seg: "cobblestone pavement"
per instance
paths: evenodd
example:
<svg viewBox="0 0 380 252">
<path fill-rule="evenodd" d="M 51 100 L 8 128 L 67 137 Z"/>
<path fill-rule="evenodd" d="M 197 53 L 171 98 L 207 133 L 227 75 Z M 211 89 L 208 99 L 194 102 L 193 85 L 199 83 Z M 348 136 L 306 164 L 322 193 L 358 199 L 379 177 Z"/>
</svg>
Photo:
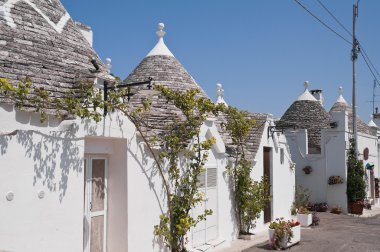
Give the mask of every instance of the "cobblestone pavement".
<svg viewBox="0 0 380 252">
<path fill-rule="evenodd" d="M 318 213 L 321 220 L 320 225 L 312 228 L 305 228 L 301 229 L 301 242 L 287 250 L 289 251 L 326 252 L 335 252 L 339 251 L 344 252 L 380 252 L 380 215 L 367 218 L 360 218 L 355 216 L 343 215 L 337 215 L 329 213 Z M 248 249 L 244 250 L 244 252 L 266 251 L 270 249 L 268 242 L 266 242 L 256 245 Z"/>
</svg>

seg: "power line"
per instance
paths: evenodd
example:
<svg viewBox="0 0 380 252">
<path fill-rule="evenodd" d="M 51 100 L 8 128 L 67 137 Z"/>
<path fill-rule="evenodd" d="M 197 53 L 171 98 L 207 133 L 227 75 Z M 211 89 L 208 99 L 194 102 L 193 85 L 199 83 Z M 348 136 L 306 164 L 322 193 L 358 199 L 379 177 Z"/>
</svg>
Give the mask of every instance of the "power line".
<svg viewBox="0 0 380 252">
<path fill-rule="evenodd" d="M 367 57 L 363 54 L 362 55 L 364 60 L 367 66 L 374 78 L 377 82 L 380 86 L 379 82 L 380 83 L 377 78 L 375 74 L 369 64 Z"/>
<path fill-rule="evenodd" d="M 325 11 L 329 13 L 329 15 L 345 30 L 351 37 L 352 35 L 352 34 L 336 17 L 320 0 L 316 0 L 325 10 Z M 366 60 L 367 60 L 369 64 L 368 67 L 371 66 L 372 68 L 376 73 L 379 78 L 380 78 L 380 74 L 379 73 L 372 62 L 370 58 L 365 51 L 365 50 L 362 44 L 360 42 L 360 48 L 361 50 L 364 54 L 367 58 Z"/>
<path fill-rule="evenodd" d="M 316 0 L 329 14 L 344 30 L 351 36 L 352 36 L 352 34 L 333 14 L 320 0 Z"/>
<path fill-rule="evenodd" d="M 378 76 L 380 79 L 380 75 L 370 58 L 366 52 L 361 42 L 360 44 L 360 51 L 367 66 L 373 76 L 376 80 L 379 86 L 380 84 L 380 83 L 377 79 Z M 351 36 L 353 35 L 326 6 L 319 0 L 316 0 L 323 8 L 340 26 Z M 342 38 L 342 36 L 336 32 L 330 27 L 328 26 L 317 17 L 297 0 L 294 0 L 302 7 L 311 15 L 323 24 L 324 26 L 337 35 Z M 343 38 L 346 42 L 348 42 L 347 40 Z M 350 44 L 352 44 L 351 41 Z"/>
<path fill-rule="evenodd" d="M 324 22 L 314 14 L 302 4 L 297 0 L 293 0 L 299 5 L 313 17 L 324 26 L 336 35 L 349 44 L 352 45 L 352 42 L 345 38 Z"/>
<path fill-rule="evenodd" d="M 362 54 L 364 58 L 364 55 L 366 56 L 369 62 L 373 69 L 376 73 L 379 78 L 380 78 L 380 74 L 379 73 L 373 64 L 369 57 L 365 51 L 364 46 L 363 48 L 362 44 L 360 44 L 360 51 L 364 53 L 364 54 Z"/>
</svg>

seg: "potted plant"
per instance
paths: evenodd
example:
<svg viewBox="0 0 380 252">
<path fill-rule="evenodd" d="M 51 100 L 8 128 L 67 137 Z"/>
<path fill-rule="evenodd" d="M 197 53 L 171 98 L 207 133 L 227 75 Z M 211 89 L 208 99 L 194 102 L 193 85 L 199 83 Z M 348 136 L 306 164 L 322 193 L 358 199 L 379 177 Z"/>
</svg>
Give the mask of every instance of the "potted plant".
<svg viewBox="0 0 380 252">
<path fill-rule="evenodd" d="M 306 166 L 301 170 L 305 171 L 303 172 L 308 175 L 309 174 L 312 172 L 312 167 L 310 166 Z"/>
<path fill-rule="evenodd" d="M 291 207 L 291 214 L 296 216 L 298 208 L 302 207 L 307 206 L 311 203 L 309 203 L 310 194 L 310 190 L 299 185 L 299 186 L 296 187 L 295 193 L 295 197 L 293 203 Z"/>
<path fill-rule="evenodd" d="M 296 244 L 300 242 L 301 237 L 300 224 L 298 221 L 290 220 L 292 221 L 285 221 L 283 217 L 279 219 L 277 218 L 276 220 L 270 223 L 269 228 L 269 242 L 272 247 L 276 249 L 285 249 Z"/>
<path fill-rule="evenodd" d="M 318 216 L 316 211 L 315 210 L 312 214 L 312 226 L 316 226 L 319 225 L 320 220 L 319 216 Z"/>
<path fill-rule="evenodd" d="M 342 211 L 341 207 L 337 206 L 338 207 L 334 207 L 331 209 L 331 213 L 336 214 L 341 214 L 342 212 Z"/>
<path fill-rule="evenodd" d="M 312 215 L 306 207 L 301 207 L 299 208 L 298 209 L 297 216 L 297 220 L 299 221 L 301 226 L 307 227 L 311 225 L 312 223 Z"/>
<path fill-rule="evenodd" d="M 341 184 L 344 182 L 342 177 L 340 176 L 330 176 L 328 180 L 328 184 L 330 185 Z"/>
<path fill-rule="evenodd" d="M 314 211 L 321 212 L 326 212 L 328 209 L 328 204 L 325 202 L 321 203 L 318 203 L 314 204 L 313 209 Z"/>
<path fill-rule="evenodd" d="M 350 138 L 350 148 L 348 152 L 347 171 L 347 196 L 349 205 L 349 209 L 352 214 L 356 214 L 361 215 L 363 211 L 363 202 L 366 195 L 366 186 L 364 178 L 364 168 L 362 162 L 356 158 L 355 151 L 355 140 Z"/>
</svg>

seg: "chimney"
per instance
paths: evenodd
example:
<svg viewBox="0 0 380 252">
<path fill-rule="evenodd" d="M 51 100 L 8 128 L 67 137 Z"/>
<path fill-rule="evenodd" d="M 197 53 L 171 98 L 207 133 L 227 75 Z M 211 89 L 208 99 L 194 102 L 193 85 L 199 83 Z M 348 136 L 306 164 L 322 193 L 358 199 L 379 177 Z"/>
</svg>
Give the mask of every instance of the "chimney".
<svg viewBox="0 0 380 252">
<path fill-rule="evenodd" d="M 312 90 L 310 91 L 313 96 L 319 101 L 322 106 L 324 106 L 324 99 L 322 94 L 322 90 L 320 89 L 314 89 L 316 90 Z"/>
<path fill-rule="evenodd" d="M 91 28 L 91 27 L 88 26 L 81 23 L 77 21 L 75 21 L 75 25 L 78 27 L 82 34 L 88 42 L 92 48 L 93 45 L 93 32 Z"/>
</svg>

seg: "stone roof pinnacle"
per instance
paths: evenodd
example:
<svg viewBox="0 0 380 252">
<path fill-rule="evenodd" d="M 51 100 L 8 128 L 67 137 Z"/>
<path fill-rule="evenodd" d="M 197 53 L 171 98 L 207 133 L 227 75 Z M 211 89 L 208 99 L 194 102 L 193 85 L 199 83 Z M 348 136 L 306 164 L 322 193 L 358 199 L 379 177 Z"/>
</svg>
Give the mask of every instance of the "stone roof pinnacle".
<svg viewBox="0 0 380 252">
<path fill-rule="evenodd" d="M 166 32 L 163 30 L 165 26 L 164 23 L 159 23 L 158 26 L 158 30 L 156 33 L 159 39 L 155 47 L 150 51 L 146 57 L 157 55 L 163 55 L 170 56 L 174 57 L 174 56 L 167 47 L 164 42 L 163 37 L 165 36 Z"/>
<path fill-rule="evenodd" d="M 340 103 L 344 103 L 344 104 L 348 105 L 348 104 L 344 98 L 343 95 L 343 88 L 341 85 L 339 88 L 339 96 L 336 102 Z"/>
<path fill-rule="evenodd" d="M 228 107 L 228 105 L 223 98 L 224 92 L 224 88 L 223 90 L 222 84 L 218 83 L 216 85 L 216 91 L 217 97 L 216 104 L 220 104 L 221 103 Z"/>
<path fill-rule="evenodd" d="M 305 90 L 297 99 L 297 101 L 306 100 L 313 101 L 317 101 L 317 99 L 310 93 L 308 89 L 309 85 L 309 83 L 310 82 L 306 81 L 304 83 Z"/>
</svg>

